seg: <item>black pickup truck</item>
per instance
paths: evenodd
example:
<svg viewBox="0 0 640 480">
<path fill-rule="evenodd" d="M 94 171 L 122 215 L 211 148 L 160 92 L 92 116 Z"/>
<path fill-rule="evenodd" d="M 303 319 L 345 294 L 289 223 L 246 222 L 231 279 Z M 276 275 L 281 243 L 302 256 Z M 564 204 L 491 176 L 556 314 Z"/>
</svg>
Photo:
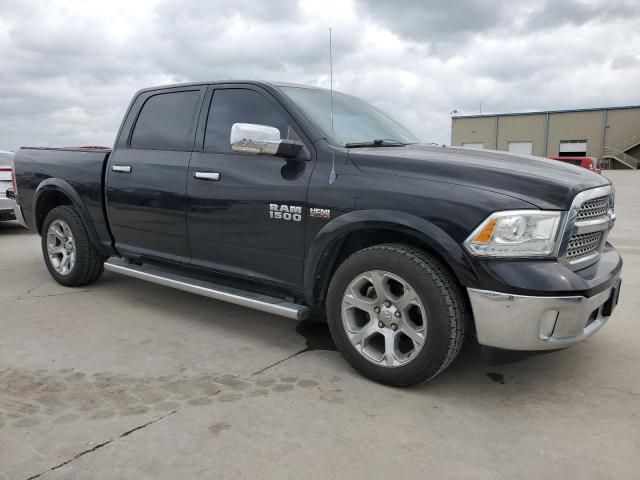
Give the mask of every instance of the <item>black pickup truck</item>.
<svg viewBox="0 0 640 480">
<path fill-rule="evenodd" d="M 51 275 L 64 286 L 75 287 L 97 281 L 104 269 L 298 320 L 311 316 L 327 320 L 334 342 L 352 366 L 374 380 L 399 387 L 433 379 L 455 359 L 467 334 L 474 334 L 482 346 L 524 351 L 562 349 L 589 337 L 609 320 L 619 295 L 622 259 L 606 239 L 615 219 L 613 187 L 607 179 L 581 168 L 534 157 L 422 144 L 412 133 L 380 110 L 352 96 L 299 85 L 246 81 L 196 83 L 145 89 L 133 96 L 113 149 L 21 148 L 15 158 L 17 219 L 41 235 L 44 260 Z"/>
</svg>

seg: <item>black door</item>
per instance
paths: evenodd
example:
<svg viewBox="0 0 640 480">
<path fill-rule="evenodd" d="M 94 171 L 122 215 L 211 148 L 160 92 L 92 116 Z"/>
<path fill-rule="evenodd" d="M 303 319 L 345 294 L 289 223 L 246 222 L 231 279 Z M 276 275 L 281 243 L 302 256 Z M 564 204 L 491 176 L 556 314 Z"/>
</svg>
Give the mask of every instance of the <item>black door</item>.
<svg viewBox="0 0 640 480">
<path fill-rule="evenodd" d="M 133 126 L 129 138 L 120 139 L 110 159 L 106 174 L 108 217 L 118 251 L 124 255 L 130 254 L 157 257 L 170 260 L 189 262 L 189 253 L 186 226 L 186 183 L 188 164 L 193 147 L 198 116 L 203 96 L 203 87 L 176 91 L 150 92 L 137 99 L 129 114 L 129 124 Z M 127 136 L 124 127 L 122 135 Z"/>
<path fill-rule="evenodd" d="M 190 163 L 187 187 L 189 199 L 188 216 L 188 233 L 192 260 L 195 265 L 274 283 L 299 286 L 302 281 L 307 188 L 313 165 L 308 141 L 301 153 L 301 161 L 290 161 L 274 155 L 254 155 L 234 152 L 230 146 L 230 134 L 233 123 L 248 123 L 272 126 L 279 129 L 282 138 L 303 140 L 289 115 L 273 97 L 257 88 L 216 88 L 213 93 L 204 134 L 204 150 L 193 153 Z"/>
</svg>

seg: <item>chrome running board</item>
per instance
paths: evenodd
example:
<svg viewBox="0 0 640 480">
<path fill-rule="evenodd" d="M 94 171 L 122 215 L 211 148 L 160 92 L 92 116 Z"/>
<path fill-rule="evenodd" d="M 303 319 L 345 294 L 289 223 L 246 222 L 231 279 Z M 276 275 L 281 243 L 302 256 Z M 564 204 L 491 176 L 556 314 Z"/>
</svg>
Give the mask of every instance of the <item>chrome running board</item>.
<svg viewBox="0 0 640 480">
<path fill-rule="evenodd" d="M 155 267 L 138 265 L 127 263 L 121 259 L 111 259 L 104 263 L 105 270 L 114 272 L 160 285 L 165 286 L 234 304 L 297 320 L 305 320 L 309 313 L 309 307 L 292 303 L 279 298 L 258 294 L 183 276 L 171 272 L 167 272 Z"/>
</svg>

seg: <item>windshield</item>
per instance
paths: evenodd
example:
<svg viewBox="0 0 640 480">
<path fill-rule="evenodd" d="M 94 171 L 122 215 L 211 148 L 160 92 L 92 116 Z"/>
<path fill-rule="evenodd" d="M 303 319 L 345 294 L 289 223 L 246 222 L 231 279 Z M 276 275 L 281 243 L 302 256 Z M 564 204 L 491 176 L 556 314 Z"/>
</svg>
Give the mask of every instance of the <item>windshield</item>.
<svg viewBox="0 0 640 480">
<path fill-rule="evenodd" d="M 390 142 L 408 144 L 421 142 L 418 138 L 407 129 L 384 112 L 358 98 L 333 91 L 334 119 L 334 134 L 331 133 L 331 99 L 329 90 L 294 87 L 281 87 L 281 89 L 323 133 L 330 140 L 334 143 L 344 146 L 348 144 L 381 140 Z"/>
</svg>

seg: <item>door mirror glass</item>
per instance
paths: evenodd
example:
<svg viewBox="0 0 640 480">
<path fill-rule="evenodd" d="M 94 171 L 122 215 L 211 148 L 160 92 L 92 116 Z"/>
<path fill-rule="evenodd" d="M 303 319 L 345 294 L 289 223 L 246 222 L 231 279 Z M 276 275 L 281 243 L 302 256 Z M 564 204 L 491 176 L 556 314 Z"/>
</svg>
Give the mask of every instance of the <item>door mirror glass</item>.
<svg viewBox="0 0 640 480">
<path fill-rule="evenodd" d="M 230 135 L 230 146 L 233 151 L 242 153 L 255 154 L 276 155 L 282 142 L 279 129 L 271 126 L 257 124 L 243 123 L 233 123 Z"/>
</svg>

